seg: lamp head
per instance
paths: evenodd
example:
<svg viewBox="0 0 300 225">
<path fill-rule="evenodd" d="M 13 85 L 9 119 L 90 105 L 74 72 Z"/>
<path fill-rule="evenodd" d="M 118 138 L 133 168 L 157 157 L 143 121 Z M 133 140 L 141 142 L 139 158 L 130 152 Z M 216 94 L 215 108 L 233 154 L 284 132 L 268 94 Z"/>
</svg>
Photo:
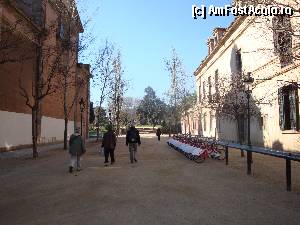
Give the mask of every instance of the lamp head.
<svg viewBox="0 0 300 225">
<path fill-rule="evenodd" d="M 245 87 L 245 91 L 251 93 L 252 91 L 252 85 L 254 81 L 254 79 L 255 78 L 251 77 L 251 72 L 249 72 L 248 71 L 247 76 L 243 81 Z"/>
</svg>

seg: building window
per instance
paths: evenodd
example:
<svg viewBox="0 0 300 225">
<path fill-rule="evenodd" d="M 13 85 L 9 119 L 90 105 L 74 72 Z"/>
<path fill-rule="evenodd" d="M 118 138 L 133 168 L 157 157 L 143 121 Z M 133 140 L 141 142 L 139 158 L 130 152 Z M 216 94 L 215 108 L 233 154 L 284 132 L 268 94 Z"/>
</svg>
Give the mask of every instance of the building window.
<svg viewBox="0 0 300 225">
<path fill-rule="evenodd" d="M 203 116 L 203 130 L 206 131 L 206 121 L 207 117 L 205 112 Z"/>
<path fill-rule="evenodd" d="M 198 96 L 198 100 L 200 104 L 201 101 L 201 84 L 200 82 L 198 93 L 199 91 Z"/>
<path fill-rule="evenodd" d="M 76 62 L 78 62 L 79 53 L 80 51 L 80 42 L 79 44 L 80 37 L 79 39 L 79 34 L 77 34 L 76 43 Z"/>
<path fill-rule="evenodd" d="M 60 39 L 63 39 L 61 40 L 65 39 L 66 33 L 66 28 L 64 23 L 63 22 L 63 21 L 60 22 L 60 26 L 59 35 Z"/>
<path fill-rule="evenodd" d="M 193 124 L 192 129 L 195 130 L 196 128 L 196 122 L 197 121 L 193 120 Z"/>
<path fill-rule="evenodd" d="M 273 30 L 273 39 L 275 51 L 276 54 L 278 54 L 281 66 L 282 67 L 288 66 L 289 65 L 293 62 L 292 43 L 292 29 L 290 19 L 288 16 L 284 16 L 280 15 L 282 16 L 274 16 L 272 20 Z"/>
<path fill-rule="evenodd" d="M 70 32 L 69 25 L 66 20 L 60 17 L 58 20 L 59 24 L 58 22 L 58 29 L 57 36 L 60 41 L 64 44 L 66 45 L 69 44 L 70 40 Z"/>
<path fill-rule="evenodd" d="M 283 87 L 278 90 L 279 115 L 279 125 L 281 130 L 294 130 L 298 131 L 299 129 L 299 108 L 298 89 L 297 84 L 292 84 Z"/>
<path fill-rule="evenodd" d="M 236 66 L 237 72 L 238 74 L 242 74 L 242 62 L 241 49 L 240 49 L 236 51 Z"/>
<path fill-rule="evenodd" d="M 212 131 L 213 127 L 213 116 L 210 112 L 210 131 Z"/>
<path fill-rule="evenodd" d="M 211 86 L 212 88 L 211 82 L 211 78 L 209 75 L 208 80 L 208 99 L 210 103 L 212 99 L 211 94 Z"/>
<path fill-rule="evenodd" d="M 219 73 L 217 69 L 215 72 L 215 100 L 218 101 L 219 97 Z"/>
</svg>

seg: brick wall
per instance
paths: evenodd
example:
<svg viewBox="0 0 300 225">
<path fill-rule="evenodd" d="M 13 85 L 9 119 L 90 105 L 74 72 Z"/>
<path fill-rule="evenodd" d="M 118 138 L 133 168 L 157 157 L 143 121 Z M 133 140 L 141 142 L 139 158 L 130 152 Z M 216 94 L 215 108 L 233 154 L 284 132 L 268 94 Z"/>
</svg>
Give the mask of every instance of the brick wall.
<svg viewBox="0 0 300 225">
<path fill-rule="evenodd" d="M 22 51 L 17 48 L 12 51 L 8 52 L 12 59 L 17 59 L 21 58 L 23 59 L 17 62 L 0 64 L 0 110 L 5 111 L 10 111 L 20 113 L 31 113 L 30 109 L 25 103 L 25 99 L 20 94 L 19 81 L 25 89 L 27 93 L 31 93 L 32 89 L 32 83 L 34 71 L 34 46 L 29 42 L 23 42 Z M 29 54 L 23 54 L 25 49 Z M 30 59 L 24 60 L 24 59 L 28 57 Z"/>
<path fill-rule="evenodd" d="M 83 28 L 79 28 L 75 33 L 73 29 L 71 40 L 71 49 L 69 53 L 61 50 L 57 34 L 58 27 L 52 27 L 58 17 L 57 13 L 53 7 L 47 7 L 47 14 L 46 22 L 51 28 L 49 34 L 43 44 L 43 78 L 45 82 L 50 74 L 54 71 L 55 77 L 51 85 L 55 92 L 45 97 L 41 103 L 41 121 L 56 121 L 55 123 L 59 124 L 59 134 L 61 131 L 61 124 L 63 124 L 64 115 L 63 98 L 64 100 L 63 78 L 62 73 L 67 71 L 67 103 L 69 126 L 69 132 L 75 121 L 80 127 L 80 114 L 79 101 L 82 96 L 85 107 L 83 114 L 83 128 L 85 137 L 88 137 L 89 89 L 89 66 L 77 63 L 77 43 L 78 32 Z M 28 32 L 23 38 L 25 42 L 9 50 L 8 55 L 14 58 L 20 58 L 24 56 L 25 51 L 28 57 L 20 61 L 0 64 L 0 111 L 9 112 L 13 115 L 11 118 L 16 118 L 20 121 L 16 125 L 16 129 L 22 129 L 22 115 L 31 115 L 31 110 L 25 103 L 25 98 L 20 95 L 19 81 L 21 81 L 23 87 L 30 96 L 30 103 L 33 103 L 32 91 L 35 84 L 34 79 L 36 67 L 36 59 L 35 55 L 36 49 L 36 45 L 28 39 Z M 10 135 L 15 132 L 12 128 L 9 134 L 5 131 L 5 127 L 0 128 L 0 135 L 3 137 L 1 141 L 10 139 L 3 136 Z M 48 133 L 46 124 L 43 124 L 41 134 L 55 133 L 53 125 Z M 8 37 L 18 39 L 21 32 L 7 33 Z M 53 64 L 58 55 L 64 55 L 61 59 L 58 67 Z M 61 71 L 61 65 L 63 61 L 67 62 L 67 70 Z M 30 133 L 27 124 L 30 120 L 26 116 L 26 129 Z M 78 78 L 83 81 L 83 85 L 79 85 Z M 10 11 L 6 11 L 6 15 L 15 16 L 10 14 Z M 9 146 L 14 145 L 14 143 L 4 143 Z M 0 41 L 4 41 L 2 33 Z M 9 116 L 6 112 L 5 117 L 8 118 Z M 18 145 L 23 143 L 16 141 Z M 0 143 L 0 149 L 4 144 Z M 8 122 L 5 126 L 9 126 Z M 30 39 L 34 41 L 37 39 Z M 0 60 L 2 55 L 0 53 Z"/>
</svg>

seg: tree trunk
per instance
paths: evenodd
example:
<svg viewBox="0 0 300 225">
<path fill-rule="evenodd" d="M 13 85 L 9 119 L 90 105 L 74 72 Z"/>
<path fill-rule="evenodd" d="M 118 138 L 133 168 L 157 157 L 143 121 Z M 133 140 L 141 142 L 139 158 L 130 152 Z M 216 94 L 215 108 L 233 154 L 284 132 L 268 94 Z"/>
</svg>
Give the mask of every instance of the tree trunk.
<svg viewBox="0 0 300 225">
<path fill-rule="evenodd" d="M 33 158 L 38 158 L 37 141 L 37 137 L 38 139 L 37 134 L 37 108 L 35 105 L 32 109 L 32 146 L 33 154 Z"/>
<path fill-rule="evenodd" d="M 97 126 L 96 131 L 97 139 L 96 137 L 96 142 L 100 141 L 99 140 L 100 130 L 100 115 L 101 107 L 101 103 L 100 101 L 99 111 L 99 115 L 97 115 L 97 121 L 96 126 Z"/>
<path fill-rule="evenodd" d="M 117 138 L 119 135 L 120 128 L 119 119 L 117 115 L 116 124 L 116 132 Z"/>
<path fill-rule="evenodd" d="M 188 115 L 188 124 L 189 130 L 189 134 L 191 134 L 191 131 L 190 126 L 191 128 L 190 123 L 190 117 Z"/>
<path fill-rule="evenodd" d="M 64 150 L 68 149 L 67 148 L 67 141 L 68 125 L 68 117 L 67 100 L 67 74 L 64 74 L 64 100 L 63 104 L 64 110 Z"/>
<path fill-rule="evenodd" d="M 33 158 L 38 158 L 37 140 L 38 138 L 38 110 L 40 110 L 40 96 L 41 92 L 40 88 L 41 82 L 42 73 L 43 69 L 42 70 L 43 65 L 42 58 L 42 49 L 41 44 L 38 44 L 36 48 L 36 60 L 35 71 L 34 90 L 34 103 L 31 109 L 32 109 L 32 142 Z M 39 43 L 41 43 L 41 40 L 39 40 Z"/>
<path fill-rule="evenodd" d="M 242 130 L 240 122 L 240 117 L 238 117 L 240 116 L 236 117 L 237 125 L 237 130 L 238 140 L 239 144 L 242 144 L 242 141 L 241 134 L 242 131 L 241 128 Z M 241 150 L 241 157 L 244 157 L 244 152 L 245 151 Z"/>
<path fill-rule="evenodd" d="M 64 125 L 64 150 L 67 150 L 67 141 L 68 127 L 68 119 L 66 116 L 64 122 L 65 122 Z"/>
<path fill-rule="evenodd" d="M 99 123 L 98 126 L 96 129 L 97 134 L 96 143 L 99 139 Z"/>
</svg>

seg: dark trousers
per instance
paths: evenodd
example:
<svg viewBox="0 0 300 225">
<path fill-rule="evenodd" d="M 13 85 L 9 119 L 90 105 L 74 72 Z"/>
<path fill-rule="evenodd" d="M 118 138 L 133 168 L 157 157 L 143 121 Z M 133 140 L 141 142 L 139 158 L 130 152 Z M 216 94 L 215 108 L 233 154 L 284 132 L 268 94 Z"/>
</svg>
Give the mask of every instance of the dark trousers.
<svg viewBox="0 0 300 225">
<path fill-rule="evenodd" d="M 158 139 L 159 142 L 160 140 L 160 135 L 157 135 Z"/>
<path fill-rule="evenodd" d="M 104 151 L 105 159 L 105 163 L 108 163 L 109 154 L 110 156 L 112 164 L 114 161 L 115 163 L 114 153 L 114 149 L 106 149 L 105 147 Z"/>
</svg>

